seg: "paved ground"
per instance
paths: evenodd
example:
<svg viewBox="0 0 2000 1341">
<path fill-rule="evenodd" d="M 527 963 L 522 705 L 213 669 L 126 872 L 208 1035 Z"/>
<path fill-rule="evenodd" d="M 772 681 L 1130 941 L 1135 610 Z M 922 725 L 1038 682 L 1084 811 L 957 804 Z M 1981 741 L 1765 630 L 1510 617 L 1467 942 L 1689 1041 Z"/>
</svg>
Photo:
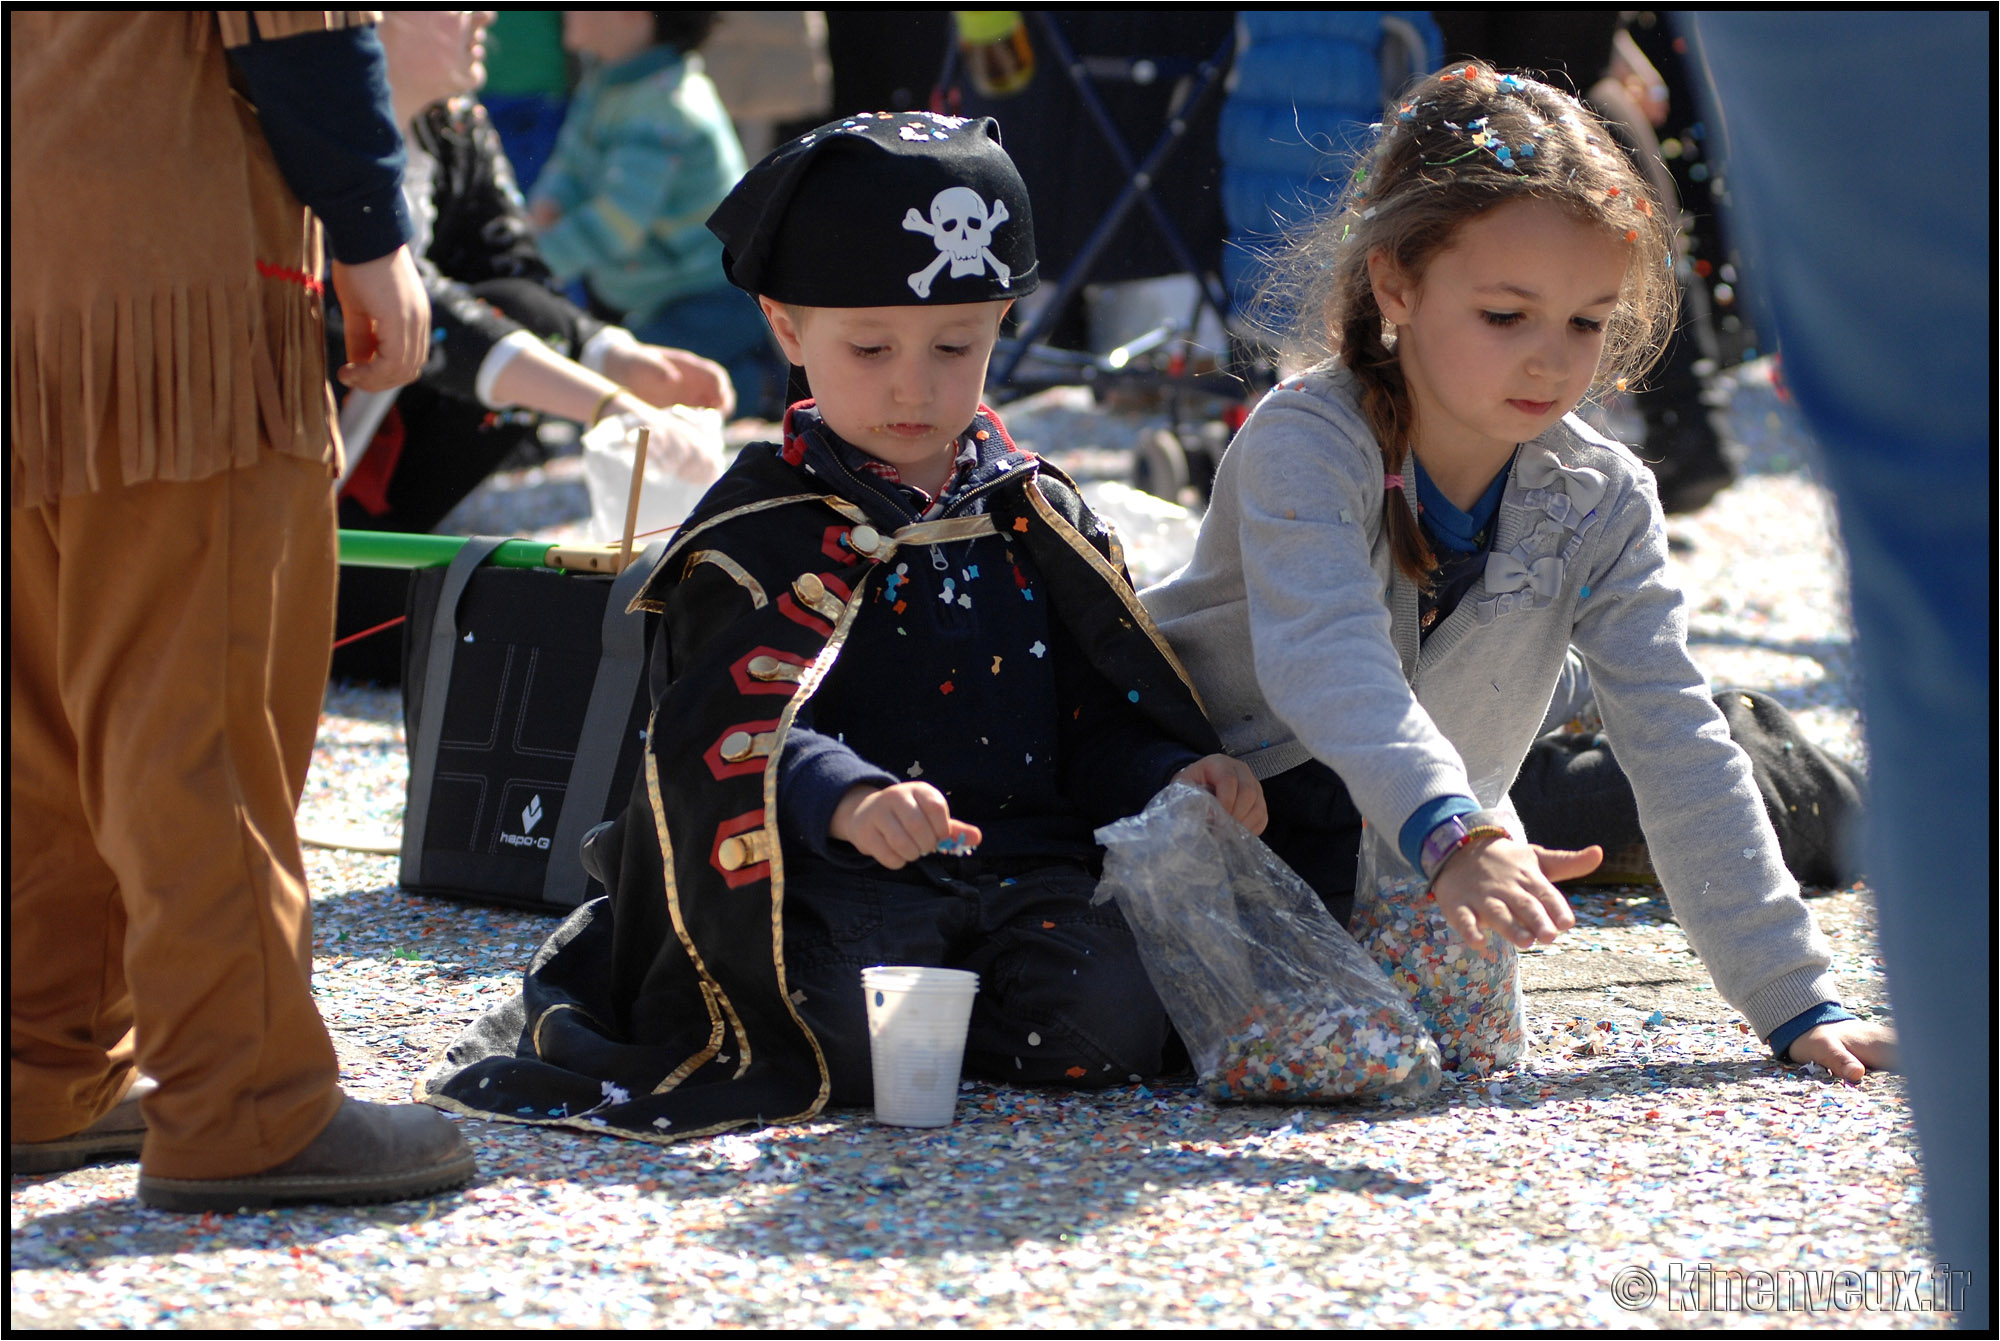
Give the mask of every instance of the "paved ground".
<svg viewBox="0 0 2000 1341">
<path fill-rule="evenodd" d="M 1580 891 L 1578 930 L 1523 961 L 1536 1054 L 1521 1068 L 1408 1107 L 1293 1108 L 1215 1105 L 1186 1085 L 1133 1086 L 1086 1097 L 966 1085 L 954 1127 L 927 1133 L 878 1127 L 862 1112 L 665 1148 L 469 1121 L 483 1173 L 467 1192 L 412 1205 L 187 1219 L 138 1209 L 130 1164 L 11 1182 L 10 1321 L 17 1328 L 776 1327 L 1935 1326 L 1945 1323 L 1927 1267 L 1921 1193 L 1900 1081 L 1885 1075 L 1853 1088 L 1775 1064 L 1714 992 L 1655 890 Z M 1786 406 L 1752 376 L 1737 393 L 1736 420 L 1755 448 L 1751 475 L 1673 532 L 1695 605 L 1697 646 L 1716 679 L 1771 687 L 1827 749 L 1859 759 L 1837 557 Z M 394 858 L 315 848 L 316 986 L 353 1094 L 395 1100 L 467 1018 L 508 991 L 548 920 L 416 899 L 396 890 Z M 351 689 L 330 696 L 303 816 L 316 827 L 387 830 L 400 822 L 400 721 L 393 696 Z M 1865 888 L 1814 896 L 1850 1008 L 1887 1017 Z M 574 488 L 561 468 L 495 483 L 495 497 Z"/>
</svg>

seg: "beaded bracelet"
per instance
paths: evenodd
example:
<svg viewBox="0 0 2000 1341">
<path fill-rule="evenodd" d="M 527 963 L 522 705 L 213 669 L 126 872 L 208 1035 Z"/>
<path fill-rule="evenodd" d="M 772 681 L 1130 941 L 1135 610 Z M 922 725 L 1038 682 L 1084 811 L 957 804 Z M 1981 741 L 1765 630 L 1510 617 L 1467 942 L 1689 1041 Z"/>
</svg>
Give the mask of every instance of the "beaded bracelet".
<svg viewBox="0 0 2000 1341">
<path fill-rule="evenodd" d="M 1423 841 L 1420 850 L 1420 860 L 1425 880 L 1434 883 L 1447 860 L 1461 848 L 1480 838 L 1504 838 L 1510 836 L 1499 813 L 1489 810 L 1480 810 L 1467 814 L 1450 816 L 1433 828 Z"/>
</svg>

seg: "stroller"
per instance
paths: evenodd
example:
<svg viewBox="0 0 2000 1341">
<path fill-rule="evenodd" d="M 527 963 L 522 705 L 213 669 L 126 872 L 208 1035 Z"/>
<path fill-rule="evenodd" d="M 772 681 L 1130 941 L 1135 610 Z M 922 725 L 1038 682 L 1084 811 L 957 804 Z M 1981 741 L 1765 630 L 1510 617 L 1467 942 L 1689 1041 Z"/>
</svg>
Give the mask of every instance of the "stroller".
<svg viewBox="0 0 2000 1341">
<path fill-rule="evenodd" d="M 1083 385 L 1102 398 L 1153 397 L 1167 405 L 1171 427 L 1147 434 L 1135 455 L 1132 484 L 1174 502 L 1193 492 L 1205 501 L 1228 440 L 1275 378 L 1274 357 L 1242 317 L 1257 290 L 1261 254 L 1282 242 L 1283 231 L 1331 201 L 1346 173 L 1342 150 L 1400 86 L 1441 59 L 1436 28 L 1425 11 L 1177 11 L 1165 25 L 1158 11 L 1021 11 L 1019 21 L 987 33 L 962 28 L 938 82 L 937 110 L 997 117 L 1037 204 L 1037 245 L 1055 281 L 1024 306 L 1018 329 L 996 347 L 989 388 L 1015 396 L 1052 386 Z M 1173 290 L 1185 307 L 1140 299 L 1151 315 L 1102 349 L 1076 349 L 1075 300 L 1148 279 Z"/>
</svg>

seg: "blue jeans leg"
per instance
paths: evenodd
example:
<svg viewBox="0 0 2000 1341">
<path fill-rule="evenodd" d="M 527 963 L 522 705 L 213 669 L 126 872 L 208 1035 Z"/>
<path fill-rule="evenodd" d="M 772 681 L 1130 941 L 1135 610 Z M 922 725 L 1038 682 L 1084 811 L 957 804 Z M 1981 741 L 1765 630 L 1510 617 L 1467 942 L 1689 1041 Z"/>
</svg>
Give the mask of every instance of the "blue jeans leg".
<svg viewBox="0 0 2000 1341">
<path fill-rule="evenodd" d="M 797 1007 L 828 1060 L 834 1106 L 866 1105 L 873 1101 L 872 1072 L 861 970 L 869 965 L 900 964 L 962 968 L 981 975 L 966 1046 L 964 1073 L 1007 1084 L 1097 1089 L 1159 1074 L 1170 1025 L 1140 961 L 1132 934 L 1114 905 L 1090 906 L 1096 878 L 1078 866 L 1057 864 L 1006 877 L 991 873 L 932 883 L 799 861 L 787 872 L 785 949 L 788 986 L 802 995 Z"/>
<path fill-rule="evenodd" d="M 861 970 L 876 965 L 948 966 L 944 926 L 951 911 L 945 902 L 923 886 L 886 879 L 878 872 L 858 872 L 802 860 L 789 864 L 784 913 L 786 975 L 800 1016 L 817 1039 L 831 1076 L 830 1105 L 837 1107 L 867 1106 L 873 1102 L 872 1062 Z"/>
<path fill-rule="evenodd" d="M 1936 1264 L 1970 1274 L 1959 1325 L 1984 1330 L 1990 1318 L 1991 1093 L 1991 422 L 1990 13 L 1900 11 L 1702 12 L 1693 26 L 1724 136 L 1732 224 L 1782 350 L 1784 374 L 1817 438 L 1847 547 L 1873 781 L 1867 868 L 1878 901 L 1881 941 L 1923 1165 Z"/>
<path fill-rule="evenodd" d="M 1170 1025 L 1140 958 L 1136 941 L 1115 904 L 1091 905 L 1097 879 L 1078 866 L 1054 865 L 1004 880 L 988 875 L 968 884 L 981 915 L 977 931 L 962 944 L 954 965 L 981 973 L 981 986 L 967 1048 L 967 1073 L 1003 1083 L 1097 1090 L 1159 1075 Z"/>
</svg>

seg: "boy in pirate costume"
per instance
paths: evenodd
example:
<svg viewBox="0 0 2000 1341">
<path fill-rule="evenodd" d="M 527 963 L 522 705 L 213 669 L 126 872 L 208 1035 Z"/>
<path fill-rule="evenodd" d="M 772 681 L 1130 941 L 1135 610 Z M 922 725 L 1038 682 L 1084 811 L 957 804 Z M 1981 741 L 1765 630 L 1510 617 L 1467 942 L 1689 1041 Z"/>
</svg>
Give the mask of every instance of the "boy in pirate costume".
<svg viewBox="0 0 2000 1341">
<path fill-rule="evenodd" d="M 1014 1083 L 1105 1087 L 1159 1072 L 1170 1028 L 1116 908 L 1090 906 L 1099 856 L 1092 829 L 1138 809 L 1175 778 L 1207 787 L 1250 828 L 1263 827 L 1262 793 L 1245 767 L 1225 757 L 1188 683 L 1131 592 L 1115 540 L 1057 469 L 1016 447 L 978 395 L 1007 304 L 1037 285 L 1029 201 L 993 123 L 919 114 L 850 117 L 787 143 L 752 170 L 711 218 L 731 281 L 756 295 L 777 337 L 817 393 L 788 412 L 782 443 L 747 447 L 687 521 L 634 604 L 657 612 L 647 764 L 625 816 L 587 839 L 585 859 L 612 894 L 576 912 L 534 958 L 520 997 L 476 1022 L 423 1085 L 421 1097 L 450 1110 L 669 1141 L 749 1122 L 793 1121 L 873 1095 L 860 968 L 878 962 L 963 967 L 982 975 L 965 1057 L 968 1072 Z"/>
</svg>

